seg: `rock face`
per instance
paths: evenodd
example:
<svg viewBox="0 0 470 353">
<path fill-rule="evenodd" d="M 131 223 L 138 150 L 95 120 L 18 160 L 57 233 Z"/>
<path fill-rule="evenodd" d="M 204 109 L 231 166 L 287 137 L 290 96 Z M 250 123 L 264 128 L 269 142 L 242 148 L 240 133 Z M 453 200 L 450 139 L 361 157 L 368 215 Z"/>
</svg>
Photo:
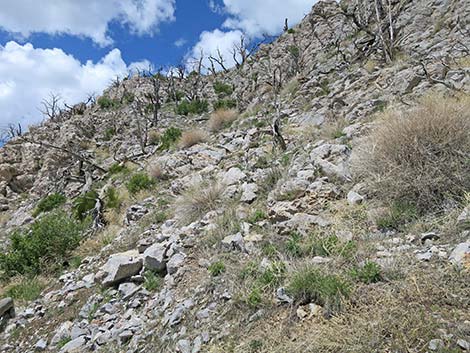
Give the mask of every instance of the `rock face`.
<svg viewBox="0 0 470 353">
<path fill-rule="evenodd" d="M 143 262 L 142 258 L 137 251 L 128 251 L 130 252 L 116 254 L 112 255 L 106 263 L 101 269 L 102 285 L 106 287 L 119 283 L 119 282 L 137 274 L 140 272 L 143 266 Z"/>
</svg>

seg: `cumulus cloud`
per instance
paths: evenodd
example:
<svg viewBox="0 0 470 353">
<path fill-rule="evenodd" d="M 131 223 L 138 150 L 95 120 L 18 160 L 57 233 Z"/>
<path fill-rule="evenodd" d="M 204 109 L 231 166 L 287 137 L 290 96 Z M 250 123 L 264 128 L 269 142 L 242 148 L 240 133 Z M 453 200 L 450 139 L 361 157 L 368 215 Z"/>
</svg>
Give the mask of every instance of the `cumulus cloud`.
<svg viewBox="0 0 470 353">
<path fill-rule="evenodd" d="M 208 56 L 212 56 L 217 57 L 219 51 L 224 59 L 227 67 L 233 67 L 235 64 L 231 51 L 235 44 L 240 43 L 240 38 L 244 35 L 240 30 L 227 31 L 222 31 L 217 29 L 212 31 L 205 31 L 201 33 L 198 43 L 193 47 L 186 61 L 189 70 L 192 70 L 192 67 L 195 61 L 203 55 L 204 59 L 202 65 L 206 68 L 210 67 L 210 61 L 208 60 Z M 220 69 L 220 67 L 216 67 L 216 69 Z"/>
<path fill-rule="evenodd" d="M 288 18 L 290 25 L 296 24 L 309 12 L 315 1 L 309 0 L 284 0 L 281 2 L 278 0 L 266 0 L 262 1 L 244 0 L 223 0 L 225 12 L 230 16 L 224 23 L 223 26 L 229 29 L 237 29 L 242 31 L 251 38 L 258 37 L 265 33 L 269 35 L 274 35 L 280 33 L 283 28 L 285 18 Z"/>
<path fill-rule="evenodd" d="M 175 46 L 179 48 L 180 48 L 187 44 L 187 40 L 183 38 L 179 38 L 181 39 L 176 40 L 174 43 Z"/>
<path fill-rule="evenodd" d="M 0 11 L 0 27 L 4 30 L 26 38 L 33 33 L 66 34 L 91 38 L 95 42 L 101 45 L 107 45 L 113 43 L 108 31 L 109 22 L 115 21 L 127 26 L 134 33 L 139 35 L 146 34 L 152 34 L 157 30 L 160 23 L 166 21 L 174 20 L 175 0 L 73 0 L 46 1 L 16 0 L 2 2 L 2 7 Z"/>
<path fill-rule="evenodd" d="M 138 68 L 148 68 L 149 61 L 142 61 L 126 65 L 121 56 L 121 52 L 117 49 L 112 50 L 98 62 L 89 61 L 82 63 L 72 56 L 57 48 L 51 49 L 34 48 L 30 43 L 22 45 L 10 40 L 5 46 L 0 46 L 0 126 L 20 122 L 23 126 L 43 120 L 39 110 L 41 100 L 47 97 L 52 92 L 60 95 L 65 103 L 70 105 L 84 100 L 89 93 L 101 93 L 116 76 L 126 76 L 130 70 Z"/>
<path fill-rule="evenodd" d="M 227 67 L 231 67 L 235 65 L 231 51 L 234 43 L 239 43 L 241 35 L 246 37 L 246 41 L 255 40 L 264 34 L 271 35 L 275 35 L 280 33 L 284 26 L 284 19 L 288 18 L 290 27 L 297 24 L 311 9 L 315 1 L 309 0 L 285 0 L 280 3 L 279 0 L 266 0 L 262 1 L 244 0 L 223 0 L 223 3 L 210 0 L 208 4 L 211 10 L 227 17 L 222 26 L 223 29 L 216 29 L 212 31 L 205 31 L 201 33 L 198 43 L 192 49 L 187 61 L 190 65 L 192 58 L 200 57 L 201 50 L 206 56 L 217 54 L 218 48 L 226 60 Z M 204 64 L 207 68 L 210 63 L 206 57 Z"/>
</svg>

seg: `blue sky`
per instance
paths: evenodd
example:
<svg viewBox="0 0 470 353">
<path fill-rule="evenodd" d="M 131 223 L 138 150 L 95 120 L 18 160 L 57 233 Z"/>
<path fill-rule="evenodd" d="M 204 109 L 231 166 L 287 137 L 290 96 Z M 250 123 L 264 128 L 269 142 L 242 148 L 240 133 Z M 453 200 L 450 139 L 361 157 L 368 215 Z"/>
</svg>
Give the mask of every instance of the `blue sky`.
<svg viewBox="0 0 470 353">
<path fill-rule="evenodd" d="M 291 25 L 297 24 L 310 10 L 314 0 L 59 0 L 14 0 L 0 0 L 0 128 L 11 123 L 21 122 L 24 127 L 44 119 L 38 110 L 42 100 L 51 92 L 59 94 L 65 103 L 73 104 L 82 100 L 90 93 L 100 94 L 113 78 L 125 75 L 134 68 L 155 67 L 176 65 L 183 60 L 189 65 L 191 57 L 197 56 L 202 50 L 206 57 L 219 49 L 227 59 L 228 65 L 232 64 L 229 52 L 234 43 L 242 36 L 254 40 L 265 34 L 276 35 L 282 30 L 284 18 L 288 17 Z"/>
</svg>

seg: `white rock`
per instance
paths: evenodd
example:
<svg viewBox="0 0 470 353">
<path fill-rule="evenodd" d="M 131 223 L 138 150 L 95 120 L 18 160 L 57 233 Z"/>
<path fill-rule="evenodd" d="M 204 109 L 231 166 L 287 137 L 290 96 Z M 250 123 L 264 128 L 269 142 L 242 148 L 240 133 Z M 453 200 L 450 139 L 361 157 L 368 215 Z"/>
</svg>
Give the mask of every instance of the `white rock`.
<svg viewBox="0 0 470 353">
<path fill-rule="evenodd" d="M 145 250 L 143 254 L 144 260 L 144 264 L 145 268 L 151 270 L 160 272 L 166 270 L 166 257 L 165 259 L 167 249 L 167 245 L 162 243 L 158 243 L 151 246 Z"/>
<path fill-rule="evenodd" d="M 170 275 L 176 273 L 183 263 L 185 259 L 185 255 L 181 253 L 176 253 L 170 258 L 167 264 L 167 270 Z"/>
<path fill-rule="evenodd" d="M 246 174 L 236 167 L 232 167 L 223 175 L 222 182 L 227 185 L 232 185 L 238 183 L 246 177 Z"/>
<path fill-rule="evenodd" d="M 467 262 L 467 266 L 469 266 L 470 264 L 470 241 L 466 241 L 468 242 L 461 243 L 456 246 L 452 252 L 449 257 L 449 261 L 456 266 L 459 267 L 465 266 L 465 262 Z"/>
<path fill-rule="evenodd" d="M 139 273 L 142 268 L 143 264 L 142 258 L 139 254 L 137 250 L 134 250 L 123 253 L 120 253 L 112 255 L 107 262 L 101 269 L 106 275 L 102 282 L 103 286 L 111 286 L 118 283 L 123 280 Z"/>
<path fill-rule="evenodd" d="M 363 196 L 354 191 L 349 191 L 347 195 L 348 204 L 353 205 L 359 204 L 363 202 L 364 198 Z"/>
<path fill-rule="evenodd" d="M 258 191 L 258 187 L 255 183 L 251 183 L 249 184 L 245 183 L 241 186 L 242 194 L 240 200 L 240 201 L 245 202 L 251 202 L 256 199 L 257 195 L 256 194 Z"/>
</svg>

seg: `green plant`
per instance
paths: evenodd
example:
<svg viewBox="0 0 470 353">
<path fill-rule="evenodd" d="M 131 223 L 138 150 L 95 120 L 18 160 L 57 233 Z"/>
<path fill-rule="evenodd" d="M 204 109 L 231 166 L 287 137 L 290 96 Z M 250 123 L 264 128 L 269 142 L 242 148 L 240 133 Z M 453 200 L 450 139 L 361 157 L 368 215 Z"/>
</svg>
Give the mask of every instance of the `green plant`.
<svg viewBox="0 0 470 353">
<path fill-rule="evenodd" d="M 34 212 L 33 211 L 33 216 L 35 217 L 41 213 L 50 211 L 60 206 L 66 202 L 66 197 L 63 195 L 58 193 L 54 193 L 47 196 L 40 201 L 37 206 Z"/>
<path fill-rule="evenodd" d="M 228 96 L 232 94 L 233 92 L 233 87 L 230 85 L 219 81 L 215 81 L 213 85 L 214 91 L 218 96 Z"/>
<path fill-rule="evenodd" d="M 294 45 L 290 45 L 287 49 L 288 51 L 293 57 L 298 58 L 300 55 L 300 51 L 299 47 L 298 47 Z"/>
<path fill-rule="evenodd" d="M 131 194 L 135 194 L 139 192 L 139 191 L 151 189 L 154 185 L 155 184 L 155 180 L 147 175 L 146 173 L 142 172 L 133 175 L 126 184 L 126 186 L 128 190 Z"/>
<path fill-rule="evenodd" d="M 394 202 L 388 209 L 385 214 L 381 215 L 376 221 L 377 227 L 380 229 L 392 229 L 399 230 L 407 223 L 417 219 L 418 217 L 418 209 L 413 204 L 400 202 Z"/>
<path fill-rule="evenodd" d="M 295 30 L 293 28 L 289 28 L 287 31 L 287 33 L 292 34 L 296 33 L 295 32 Z"/>
<path fill-rule="evenodd" d="M 120 104 L 118 100 L 112 99 L 106 96 L 100 96 L 102 97 L 98 98 L 97 102 L 100 107 L 100 108 L 105 109 L 117 108 Z"/>
<path fill-rule="evenodd" d="M 220 99 L 213 103 L 213 106 L 214 110 L 224 109 L 226 110 L 234 108 L 236 108 L 237 104 L 237 102 L 233 99 Z"/>
<path fill-rule="evenodd" d="M 82 221 L 89 216 L 91 211 L 95 208 L 96 202 L 99 196 L 97 192 L 92 190 L 84 194 L 77 197 L 73 202 L 72 210 L 75 217 Z"/>
<path fill-rule="evenodd" d="M 160 146 L 160 150 L 167 150 L 181 138 L 182 132 L 180 129 L 174 127 L 170 127 L 166 129 L 164 133 L 160 138 L 161 145 Z"/>
<path fill-rule="evenodd" d="M 61 211 L 54 211 L 37 220 L 27 229 L 14 232 L 11 236 L 11 242 L 6 253 L 0 255 L 0 269 L 7 278 L 17 275 L 36 275 L 42 272 L 53 272 L 59 268 L 70 256 L 72 250 L 76 248 L 79 244 L 87 224 L 86 222 L 78 222 Z"/>
<path fill-rule="evenodd" d="M 143 285 L 145 289 L 151 292 L 155 291 L 156 289 L 160 287 L 162 283 L 162 279 L 157 274 L 152 271 L 145 271 L 144 276 L 144 283 Z"/>
<path fill-rule="evenodd" d="M 212 263 L 208 268 L 208 270 L 211 275 L 211 276 L 215 277 L 219 275 L 224 272 L 225 272 L 225 266 L 223 262 L 219 261 Z"/>
<path fill-rule="evenodd" d="M 296 301 L 308 303 L 311 302 L 315 303 L 319 305 L 326 306 L 331 310 L 335 310 L 339 309 L 344 298 L 348 297 L 350 292 L 349 285 L 337 275 L 322 274 L 319 269 L 311 266 L 299 270 L 293 274 L 287 288 L 289 293 L 293 296 Z"/>
<path fill-rule="evenodd" d="M 299 233 L 295 232 L 291 234 L 290 239 L 286 242 L 285 246 L 286 252 L 290 255 L 294 257 L 299 257 L 303 255 L 303 250 L 301 244 L 301 236 Z"/>
<path fill-rule="evenodd" d="M 108 173 L 112 175 L 122 173 L 126 173 L 129 171 L 127 167 L 118 163 L 114 163 L 108 170 Z"/>
<path fill-rule="evenodd" d="M 114 187 L 108 187 L 105 192 L 105 206 L 108 208 L 115 209 L 119 209 L 121 205 L 121 201 L 119 197 L 119 193 L 117 191 Z"/>
<path fill-rule="evenodd" d="M 209 105 L 207 101 L 205 100 L 194 100 L 190 101 L 184 100 L 176 106 L 176 108 L 175 112 L 180 115 L 199 114 L 201 114 L 208 111 Z"/>
<path fill-rule="evenodd" d="M 77 268 L 81 265 L 82 259 L 80 256 L 73 256 L 73 258 L 72 256 L 68 262 L 71 269 L 72 267 L 73 269 Z"/>
<path fill-rule="evenodd" d="M 336 235 L 332 235 L 325 237 L 318 235 L 314 234 L 311 235 L 305 248 L 305 253 L 314 256 L 340 256 L 346 258 L 351 258 L 355 253 L 357 247 L 355 241 L 341 241 Z"/>
<path fill-rule="evenodd" d="M 388 110 L 382 114 L 382 119 L 360 145 L 356 146 L 352 161 L 352 170 L 356 177 L 367 180 L 369 187 L 369 192 L 384 202 L 397 202 L 416 206 L 417 212 L 421 214 L 442 209 L 448 201 L 461 202 L 465 191 L 470 190 L 470 100 L 467 96 L 456 99 L 432 96 L 422 100 L 418 106 L 402 112 Z"/>
<path fill-rule="evenodd" d="M 108 127 L 110 128 L 106 128 L 104 134 L 104 140 L 109 142 L 116 133 L 116 128 L 114 127 Z"/>
<path fill-rule="evenodd" d="M 135 95 L 134 94 L 130 92 L 126 92 L 123 96 L 121 100 L 121 102 L 125 104 L 129 104 L 133 103 L 135 99 Z"/>
<path fill-rule="evenodd" d="M 7 296 L 17 300 L 24 301 L 32 301 L 38 298 L 45 287 L 44 285 L 38 278 L 34 277 L 30 278 L 26 277 L 21 279 L 21 281 L 17 284 L 15 284 L 8 288 L 5 293 Z"/>
<path fill-rule="evenodd" d="M 246 302 L 249 306 L 253 308 L 257 308 L 261 303 L 262 301 L 262 294 L 260 289 L 256 287 L 253 287 L 246 298 Z"/>
<path fill-rule="evenodd" d="M 71 337 L 63 337 L 65 338 L 61 338 L 57 344 L 57 348 L 60 349 L 63 347 L 72 340 Z"/>
<path fill-rule="evenodd" d="M 283 261 L 274 261 L 258 275 L 256 282 L 260 285 L 261 289 L 273 288 L 280 284 L 284 278 L 286 270 L 286 267 Z"/>
<path fill-rule="evenodd" d="M 247 220 L 248 222 L 253 224 L 263 220 L 267 218 L 267 217 L 266 213 L 262 210 L 257 209 L 256 211 L 251 214 Z"/>
<path fill-rule="evenodd" d="M 353 279 L 357 280 L 366 284 L 375 283 L 381 281 L 382 277 L 380 265 L 375 262 L 370 261 L 366 261 L 362 267 L 356 267 L 351 270 L 351 275 Z"/>
</svg>

